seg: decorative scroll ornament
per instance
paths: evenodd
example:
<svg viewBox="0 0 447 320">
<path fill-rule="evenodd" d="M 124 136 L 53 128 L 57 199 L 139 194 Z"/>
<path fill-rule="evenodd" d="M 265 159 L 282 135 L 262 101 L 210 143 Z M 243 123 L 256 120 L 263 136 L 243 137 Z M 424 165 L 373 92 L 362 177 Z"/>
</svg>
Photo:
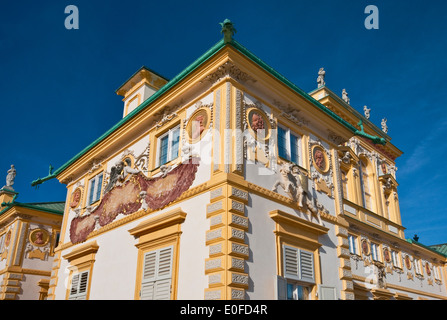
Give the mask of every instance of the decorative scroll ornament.
<svg viewBox="0 0 447 320">
<path fill-rule="evenodd" d="M 273 104 L 281 110 L 281 116 L 291 121 L 295 124 L 301 127 L 302 126 L 307 126 L 309 125 L 309 121 L 304 117 L 300 115 L 300 110 L 295 107 L 294 107 L 289 104 L 285 105 L 282 103 L 274 99 Z"/>
<path fill-rule="evenodd" d="M 246 82 L 250 81 L 252 82 L 256 82 L 256 79 L 255 79 L 247 73 L 241 70 L 231 62 L 228 61 L 218 67 L 216 71 L 206 76 L 201 82 L 202 83 L 208 82 L 212 84 L 216 83 L 222 79 L 226 77 L 230 77 L 238 81 L 242 82 Z"/>
</svg>

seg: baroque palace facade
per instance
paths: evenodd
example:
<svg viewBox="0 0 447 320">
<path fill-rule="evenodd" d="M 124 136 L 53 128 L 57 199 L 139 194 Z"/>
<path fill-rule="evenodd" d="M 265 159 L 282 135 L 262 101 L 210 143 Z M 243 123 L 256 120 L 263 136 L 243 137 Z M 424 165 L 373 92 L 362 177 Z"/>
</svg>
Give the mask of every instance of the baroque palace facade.
<svg viewBox="0 0 447 320">
<path fill-rule="evenodd" d="M 124 100 L 123 118 L 116 125 L 47 177 L 33 181 L 34 186 L 54 177 L 67 186 L 68 192 L 58 246 L 55 248 L 47 299 L 310 299 L 314 300 L 395 299 L 446 299 L 446 255 L 439 250 L 405 238 L 399 208 L 395 162 L 402 152 L 390 142 L 384 122 L 381 130 L 351 106 L 346 91 L 340 98 L 324 85 L 324 69 L 319 72 L 318 88 L 307 94 L 271 68 L 232 38 L 234 30 L 231 21 L 222 22 L 223 39 L 170 81 L 144 66 L 116 91 Z"/>
</svg>

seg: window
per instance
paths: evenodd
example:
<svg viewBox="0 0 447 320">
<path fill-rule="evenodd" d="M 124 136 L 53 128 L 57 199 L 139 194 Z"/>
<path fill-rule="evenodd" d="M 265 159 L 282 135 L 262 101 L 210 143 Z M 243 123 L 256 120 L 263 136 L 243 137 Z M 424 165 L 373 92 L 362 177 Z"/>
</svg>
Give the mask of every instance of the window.
<svg viewBox="0 0 447 320">
<path fill-rule="evenodd" d="M 278 125 L 278 154 L 280 157 L 293 162 L 296 164 L 301 164 L 299 163 L 300 157 L 299 158 L 300 151 L 300 140 L 299 136 L 293 133 L 288 129 Z"/>
<path fill-rule="evenodd" d="M 97 175 L 89 181 L 89 186 L 88 205 L 89 205 L 99 200 L 101 195 L 102 186 L 103 178 L 103 172 L 101 172 L 101 173 Z"/>
<path fill-rule="evenodd" d="M 288 246 L 285 245 L 283 248 L 283 252 L 284 276 L 287 278 L 300 281 L 310 282 L 315 283 L 314 268 L 313 253 L 311 252 Z"/>
<path fill-rule="evenodd" d="M 391 251 L 392 262 L 394 267 L 401 268 L 401 263 L 399 257 L 399 253 L 394 250 Z"/>
<path fill-rule="evenodd" d="M 357 237 L 352 235 L 348 235 L 349 247 L 350 253 L 353 254 L 359 255 L 359 253 L 357 245 Z"/>
<path fill-rule="evenodd" d="M 315 283 L 314 269 L 313 252 L 302 250 L 291 246 L 283 245 L 283 259 L 284 275 L 286 283 L 286 300 L 308 300 L 311 292 L 311 284 Z"/>
<path fill-rule="evenodd" d="M 145 253 L 144 258 L 143 273 L 140 297 L 143 300 L 170 300 L 171 296 L 172 261 L 173 251 L 173 246 L 167 247 Z"/>
<path fill-rule="evenodd" d="M 348 179 L 347 172 L 343 170 L 341 170 L 341 182 L 342 186 L 343 198 L 348 200 Z"/>
<path fill-rule="evenodd" d="M 437 280 L 441 280 L 440 273 L 440 271 L 439 266 L 433 266 L 434 278 Z"/>
<path fill-rule="evenodd" d="M 287 282 L 287 300 L 309 300 L 309 295 L 310 291 L 309 287 L 304 286 L 297 284 Z"/>
<path fill-rule="evenodd" d="M 180 126 L 175 127 L 169 130 L 158 138 L 158 161 L 157 165 L 160 166 L 164 164 L 177 158 L 179 153 L 180 131 Z"/>
<path fill-rule="evenodd" d="M 371 256 L 374 261 L 381 261 L 379 254 L 379 245 L 378 245 L 374 243 L 372 241 L 370 246 L 371 248 Z"/>
<path fill-rule="evenodd" d="M 360 161 L 360 172 L 361 186 L 363 205 L 367 210 L 372 210 L 372 198 L 371 194 L 369 181 L 367 167 L 364 161 Z"/>
<path fill-rule="evenodd" d="M 89 279 L 89 271 L 84 271 L 84 272 L 73 274 L 71 281 L 70 291 L 68 299 L 71 300 L 86 300 L 87 296 L 88 283 Z"/>
<path fill-rule="evenodd" d="M 422 274 L 421 269 L 421 263 L 420 259 L 416 259 L 415 257 L 414 261 L 415 271 L 416 274 Z"/>
</svg>

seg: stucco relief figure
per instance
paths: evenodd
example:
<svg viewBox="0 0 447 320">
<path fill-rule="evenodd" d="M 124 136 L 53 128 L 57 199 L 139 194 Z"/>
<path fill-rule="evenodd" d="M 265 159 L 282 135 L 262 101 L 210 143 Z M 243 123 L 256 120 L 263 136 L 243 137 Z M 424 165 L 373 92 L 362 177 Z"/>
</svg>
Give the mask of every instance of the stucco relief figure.
<svg viewBox="0 0 447 320">
<path fill-rule="evenodd" d="M 305 208 L 312 215 L 316 217 L 319 224 L 321 224 L 321 218 L 320 220 L 319 210 L 324 210 L 324 207 L 311 197 L 308 192 L 307 187 L 307 176 L 303 174 L 297 165 L 283 164 L 280 170 L 280 179 L 273 185 L 272 191 L 278 192 L 278 187 L 282 188 L 286 194 L 296 202 L 300 208 Z"/>
<path fill-rule="evenodd" d="M 324 81 L 325 76 L 325 72 L 324 68 L 320 68 L 318 74 L 317 82 L 318 84 L 318 88 L 323 87 L 325 84 L 325 79 Z"/>
<path fill-rule="evenodd" d="M 11 165 L 11 168 L 7 171 L 6 182 L 6 187 L 9 187 L 11 190 L 16 176 L 16 170 L 14 166 L 15 165 Z"/>
<path fill-rule="evenodd" d="M 110 177 L 109 181 L 105 189 L 104 193 L 106 193 L 112 189 L 115 185 L 119 185 L 123 183 L 126 178 L 129 174 L 135 174 L 139 172 L 141 172 L 137 169 L 133 169 L 131 166 L 131 160 L 127 158 L 123 161 L 119 161 L 111 168 Z"/>
<path fill-rule="evenodd" d="M 281 167 L 280 172 L 280 179 L 273 185 L 272 191 L 277 192 L 279 186 L 295 201 L 296 201 L 299 207 L 304 207 L 304 200 L 306 193 L 303 187 L 302 182 L 302 175 L 299 167 L 295 165 L 290 168 L 290 165 L 286 164 Z"/>
</svg>

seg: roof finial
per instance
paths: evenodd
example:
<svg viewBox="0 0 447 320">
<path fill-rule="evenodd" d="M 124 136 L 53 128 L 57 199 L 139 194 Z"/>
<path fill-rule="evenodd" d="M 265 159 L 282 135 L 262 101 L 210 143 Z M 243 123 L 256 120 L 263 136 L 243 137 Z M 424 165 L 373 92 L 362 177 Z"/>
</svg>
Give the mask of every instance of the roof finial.
<svg viewBox="0 0 447 320">
<path fill-rule="evenodd" d="M 223 23 L 222 21 L 220 24 L 222 28 L 220 32 L 224 34 L 224 43 L 228 43 L 232 41 L 232 37 L 236 31 L 233 24 L 229 19 L 225 19 Z"/>
</svg>

